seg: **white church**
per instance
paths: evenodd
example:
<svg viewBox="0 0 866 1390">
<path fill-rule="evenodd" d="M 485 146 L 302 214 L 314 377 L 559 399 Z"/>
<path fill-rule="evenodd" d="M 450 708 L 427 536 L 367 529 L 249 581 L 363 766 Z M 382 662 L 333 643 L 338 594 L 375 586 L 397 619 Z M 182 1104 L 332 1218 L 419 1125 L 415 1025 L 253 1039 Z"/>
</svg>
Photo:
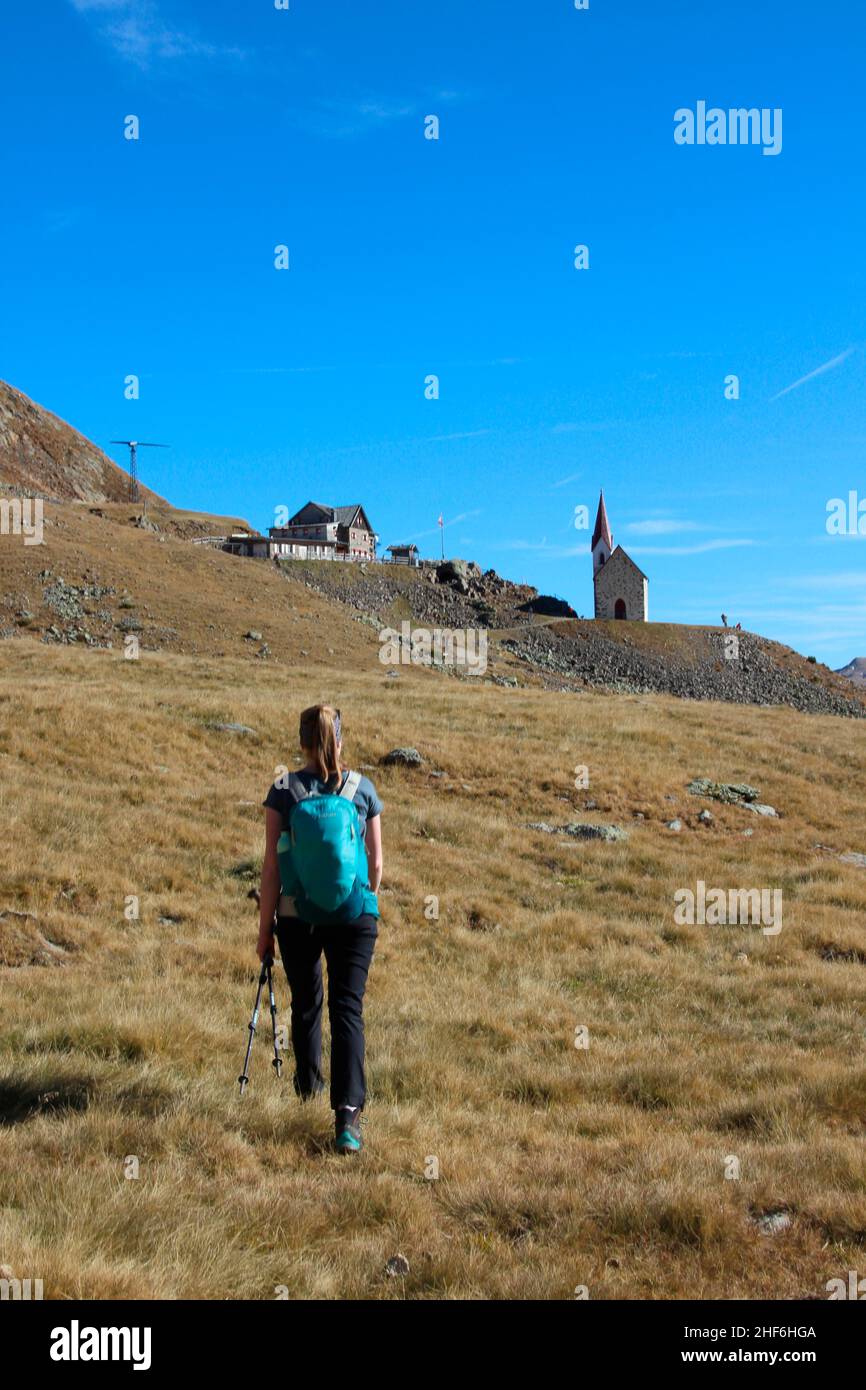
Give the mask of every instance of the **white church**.
<svg viewBox="0 0 866 1390">
<path fill-rule="evenodd" d="M 602 490 L 591 544 L 594 582 L 594 615 L 597 620 L 615 619 L 648 622 L 648 579 L 621 546 L 615 547 L 608 519 Z"/>
</svg>

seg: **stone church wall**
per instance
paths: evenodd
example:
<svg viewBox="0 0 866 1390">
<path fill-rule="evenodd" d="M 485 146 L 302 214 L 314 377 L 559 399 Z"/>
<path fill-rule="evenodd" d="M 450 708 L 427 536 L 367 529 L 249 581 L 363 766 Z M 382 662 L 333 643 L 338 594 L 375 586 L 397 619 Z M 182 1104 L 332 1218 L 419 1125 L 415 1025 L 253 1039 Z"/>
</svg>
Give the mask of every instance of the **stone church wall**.
<svg viewBox="0 0 866 1390">
<path fill-rule="evenodd" d="M 627 621 L 648 621 L 648 583 L 633 566 L 618 559 L 616 551 L 595 576 L 595 618 L 602 620 L 616 618 L 616 600 L 621 599 L 625 601 Z"/>
</svg>

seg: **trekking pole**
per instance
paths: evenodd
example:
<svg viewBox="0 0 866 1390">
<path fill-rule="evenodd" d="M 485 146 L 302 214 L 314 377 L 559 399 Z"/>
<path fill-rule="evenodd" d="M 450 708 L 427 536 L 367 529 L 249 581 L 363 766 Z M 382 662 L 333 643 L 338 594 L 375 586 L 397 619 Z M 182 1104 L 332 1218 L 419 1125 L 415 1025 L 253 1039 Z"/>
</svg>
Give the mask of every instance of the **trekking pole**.
<svg viewBox="0 0 866 1390">
<path fill-rule="evenodd" d="M 277 1010 L 275 1000 L 272 977 L 272 958 L 266 957 L 266 970 L 273 1035 L 274 1057 L 272 1063 L 278 1080 L 281 1076 L 282 1058 L 280 1052 L 280 1047 L 277 1029 Z"/>
<path fill-rule="evenodd" d="M 258 982 L 258 986 L 252 1018 L 248 1026 L 249 1030 L 249 1036 L 242 1075 L 238 1078 L 241 1096 L 244 1096 L 245 1088 L 249 1081 L 249 1066 L 252 1048 L 257 1026 L 263 987 L 267 981 L 270 986 L 271 1000 L 273 996 L 271 980 L 271 957 L 266 956 L 263 962 Z"/>
</svg>

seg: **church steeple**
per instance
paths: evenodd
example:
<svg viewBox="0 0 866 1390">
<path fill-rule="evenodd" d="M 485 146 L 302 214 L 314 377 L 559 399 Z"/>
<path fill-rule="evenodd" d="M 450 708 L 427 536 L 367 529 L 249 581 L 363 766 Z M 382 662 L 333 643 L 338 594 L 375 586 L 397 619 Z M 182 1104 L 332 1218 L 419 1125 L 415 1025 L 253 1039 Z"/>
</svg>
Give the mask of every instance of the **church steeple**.
<svg viewBox="0 0 866 1390">
<path fill-rule="evenodd" d="M 609 558 L 613 550 L 613 539 L 608 520 L 604 498 L 602 489 L 600 496 L 598 510 L 592 540 L 593 571 L 594 575 Z"/>
</svg>

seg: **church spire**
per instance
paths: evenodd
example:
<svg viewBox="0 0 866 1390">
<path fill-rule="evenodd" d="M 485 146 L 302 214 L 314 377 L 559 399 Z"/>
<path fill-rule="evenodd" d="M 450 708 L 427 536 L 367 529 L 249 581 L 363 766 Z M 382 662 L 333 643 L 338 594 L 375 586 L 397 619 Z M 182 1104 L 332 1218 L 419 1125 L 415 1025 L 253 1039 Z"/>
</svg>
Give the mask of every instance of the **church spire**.
<svg viewBox="0 0 866 1390">
<path fill-rule="evenodd" d="M 613 549 L 613 539 L 610 529 L 602 490 L 600 494 L 600 498 L 591 547 L 594 552 L 599 540 L 604 541 L 609 556 Z"/>
</svg>

